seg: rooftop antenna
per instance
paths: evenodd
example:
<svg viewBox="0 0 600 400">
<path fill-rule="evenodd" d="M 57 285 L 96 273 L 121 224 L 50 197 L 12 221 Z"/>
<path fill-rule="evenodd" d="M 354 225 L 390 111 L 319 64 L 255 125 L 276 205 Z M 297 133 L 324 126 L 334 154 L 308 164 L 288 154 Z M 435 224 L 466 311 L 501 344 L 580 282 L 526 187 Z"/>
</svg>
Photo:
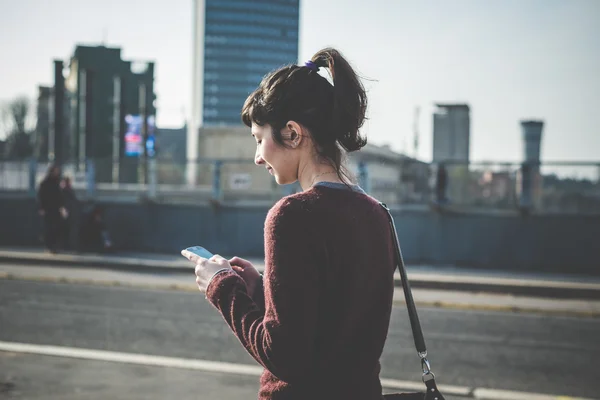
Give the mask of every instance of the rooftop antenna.
<svg viewBox="0 0 600 400">
<path fill-rule="evenodd" d="M 106 46 L 107 42 L 108 27 L 104 26 L 102 32 L 102 40 L 101 44 L 102 46 Z"/>
</svg>

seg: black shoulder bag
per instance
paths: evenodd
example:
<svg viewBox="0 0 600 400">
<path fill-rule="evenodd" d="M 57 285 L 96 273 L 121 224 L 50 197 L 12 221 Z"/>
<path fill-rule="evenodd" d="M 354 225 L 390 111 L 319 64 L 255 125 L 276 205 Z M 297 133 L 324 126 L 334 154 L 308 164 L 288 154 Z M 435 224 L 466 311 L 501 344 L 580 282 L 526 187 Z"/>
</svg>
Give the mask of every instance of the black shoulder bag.
<svg viewBox="0 0 600 400">
<path fill-rule="evenodd" d="M 421 360 L 421 366 L 423 373 L 423 381 L 426 387 L 426 392 L 391 394 L 387 394 L 382 397 L 386 400 L 445 400 L 442 394 L 439 392 L 435 382 L 435 376 L 431 370 L 430 365 L 427 359 L 427 352 L 424 338 L 409 283 L 401 252 L 394 221 L 389 209 L 385 204 L 380 202 L 379 204 L 387 211 L 393 238 L 395 243 L 395 252 L 396 262 L 401 276 L 401 280 L 407 307 L 414 340 L 417 352 Z"/>
</svg>

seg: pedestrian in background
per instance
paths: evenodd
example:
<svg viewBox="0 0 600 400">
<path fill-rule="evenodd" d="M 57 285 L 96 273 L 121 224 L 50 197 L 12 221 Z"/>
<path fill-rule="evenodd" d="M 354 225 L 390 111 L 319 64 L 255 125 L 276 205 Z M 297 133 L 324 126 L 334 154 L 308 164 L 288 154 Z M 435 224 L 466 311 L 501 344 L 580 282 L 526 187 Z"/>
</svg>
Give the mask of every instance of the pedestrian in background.
<svg viewBox="0 0 600 400">
<path fill-rule="evenodd" d="M 67 217 L 63 220 L 62 229 L 63 244 L 65 249 L 69 249 L 73 248 L 71 235 L 75 213 L 78 207 L 78 200 L 72 186 L 70 177 L 66 176 L 61 180 L 61 187 L 65 208 L 67 211 Z"/>
<path fill-rule="evenodd" d="M 245 102 L 241 115 L 256 141 L 255 163 L 268 169 L 279 185 L 299 182 L 303 192 L 287 195 L 271 208 L 264 223 L 265 268 L 264 279 L 250 262 L 237 257 L 227 260 L 217 255 L 208 260 L 183 250 L 182 254 L 196 264 L 196 281 L 200 290 L 218 310 L 246 350 L 265 370 L 261 378 L 259 399 L 340 399 L 381 400 L 380 360 L 388 329 L 392 304 L 395 248 L 387 213 L 379 203 L 359 187 L 344 165 L 345 153 L 360 150 L 367 142 L 358 132 L 365 119 L 367 99 L 363 85 L 345 58 L 336 49 L 324 49 L 315 54 L 304 66 L 285 66 L 267 75 Z M 331 82 L 319 73 L 320 69 L 331 76 Z"/>
<path fill-rule="evenodd" d="M 58 244 L 60 240 L 63 221 L 69 214 L 64 206 L 64 200 L 60 185 L 60 168 L 56 165 L 51 165 L 48 169 L 47 173 L 40 185 L 38 191 L 38 212 L 43 217 L 44 231 L 44 242 L 47 250 L 55 254 L 58 250 Z"/>
<path fill-rule="evenodd" d="M 94 252 L 101 253 L 108 252 L 113 250 L 112 242 L 104 221 L 104 208 L 99 205 L 94 205 L 89 212 L 83 214 L 79 234 L 79 240 L 80 250 L 86 252 Z"/>
</svg>

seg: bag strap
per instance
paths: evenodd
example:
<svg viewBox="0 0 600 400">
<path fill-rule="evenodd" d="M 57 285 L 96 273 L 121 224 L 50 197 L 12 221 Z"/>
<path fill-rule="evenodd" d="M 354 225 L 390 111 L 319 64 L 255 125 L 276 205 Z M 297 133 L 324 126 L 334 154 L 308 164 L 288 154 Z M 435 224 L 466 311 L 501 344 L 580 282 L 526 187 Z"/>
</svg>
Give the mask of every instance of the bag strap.
<svg viewBox="0 0 600 400">
<path fill-rule="evenodd" d="M 395 259 L 400 275 L 408 312 L 414 340 L 415 346 L 418 354 L 421 359 L 421 364 L 423 372 L 423 380 L 426 381 L 434 378 L 430 365 L 427 359 L 427 353 L 426 346 L 414 300 L 412 294 L 406 270 L 401 252 L 394 220 L 389 209 L 386 204 L 379 202 L 380 205 L 387 213 L 394 242 L 395 250 Z"/>
</svg>

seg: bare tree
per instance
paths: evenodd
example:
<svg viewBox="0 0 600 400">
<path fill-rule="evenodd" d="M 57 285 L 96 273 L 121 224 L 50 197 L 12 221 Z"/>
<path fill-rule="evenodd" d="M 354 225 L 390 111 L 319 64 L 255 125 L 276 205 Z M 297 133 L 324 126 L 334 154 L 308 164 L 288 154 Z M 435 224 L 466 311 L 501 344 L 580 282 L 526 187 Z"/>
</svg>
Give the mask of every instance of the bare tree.
<svg viewBox="0 0 600 400">
<path fill-rule="evenodd" d="M 2 102 L 0 105 L 0 140 L 5 141 L 10 135 L 12 131 L 12 126 L 8 103 L 9 102 Z"/>
<path fill-rule="evenodd" d="M 26 124 L 30 110 L 30 104 L 28 99 L 24 97 L 18 97 L 12 101 L 9 105 L 9 110 L 11 118 L 12 117 L 15 130 L 13 131 L 18 134 L 21 133 L 26 133 Z"/>
<path fill-rule="evenodd" d="M 33 109 L 29 100 L 23 96 L 19 96 L 1 107 L 0 114 L 0 126 L 6 139 L 5 153 L 4 156 L 10 159 L 24 159 L 31 156 L 33 147 L 31 141 L 32 126 L 35 126 L 35 117 L 32 112 Z"/>
</svg>

